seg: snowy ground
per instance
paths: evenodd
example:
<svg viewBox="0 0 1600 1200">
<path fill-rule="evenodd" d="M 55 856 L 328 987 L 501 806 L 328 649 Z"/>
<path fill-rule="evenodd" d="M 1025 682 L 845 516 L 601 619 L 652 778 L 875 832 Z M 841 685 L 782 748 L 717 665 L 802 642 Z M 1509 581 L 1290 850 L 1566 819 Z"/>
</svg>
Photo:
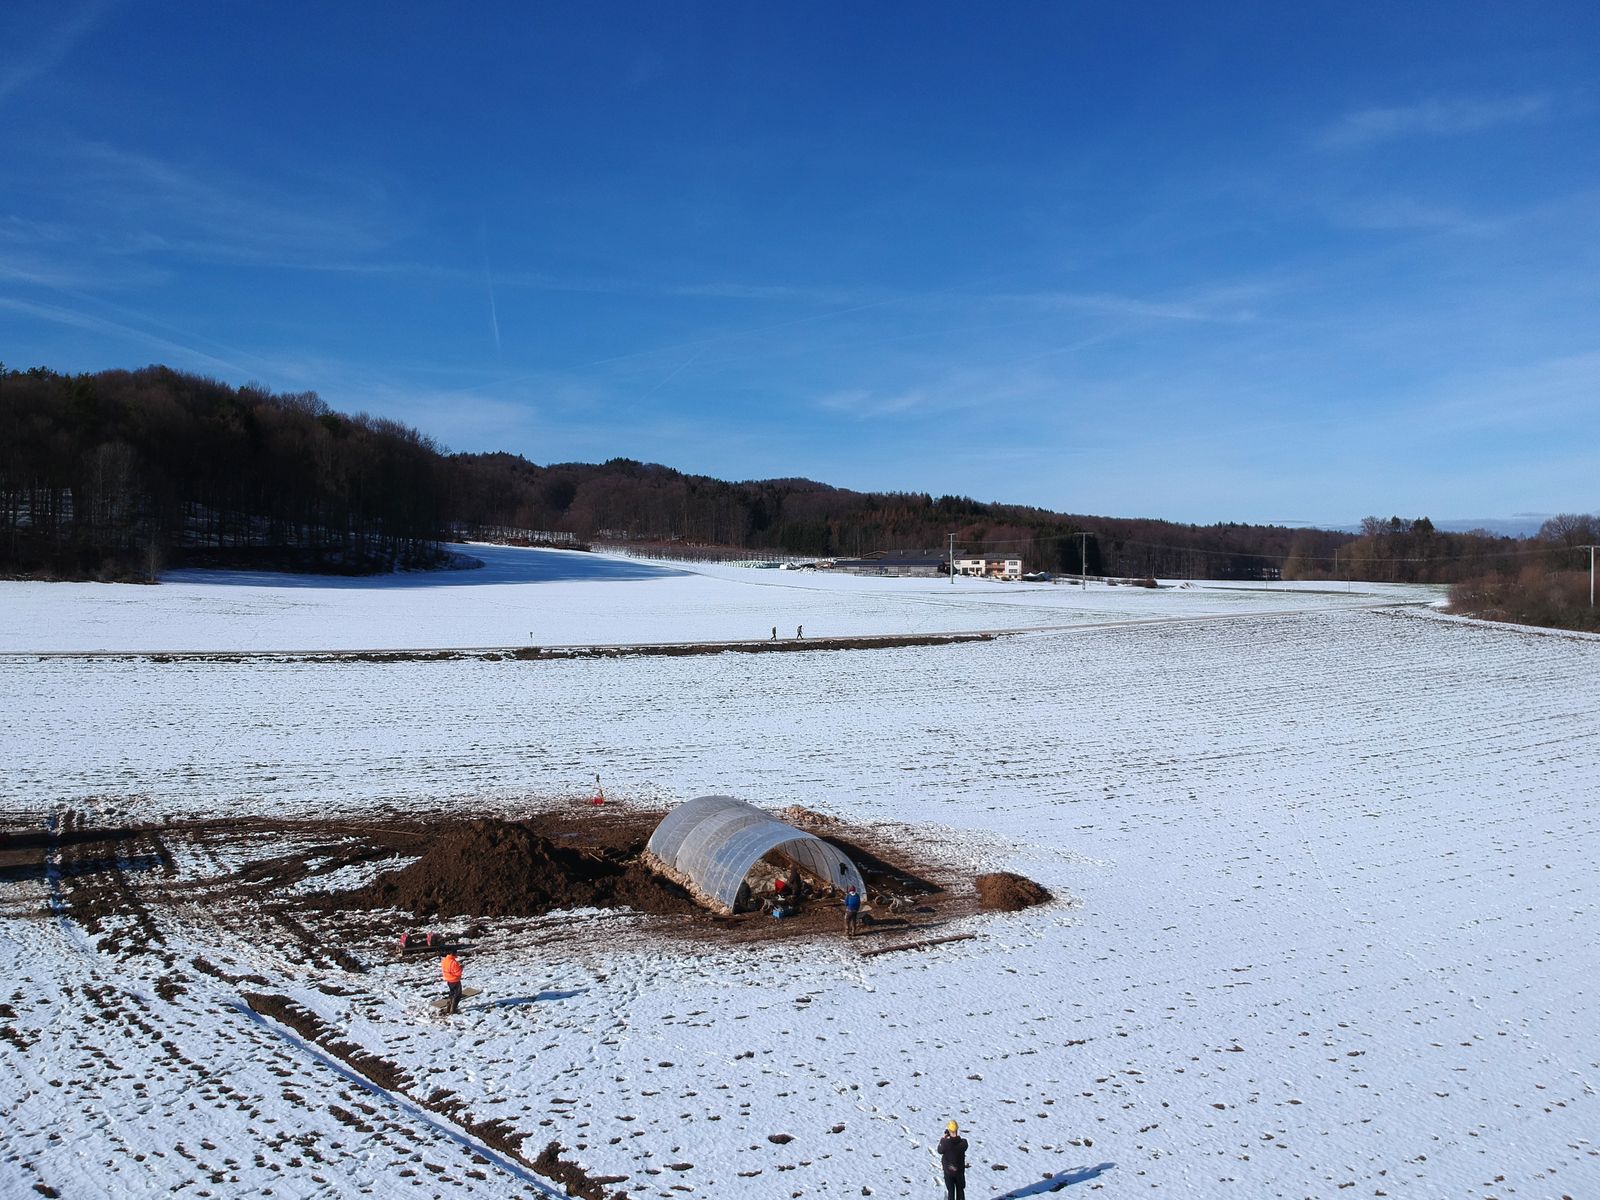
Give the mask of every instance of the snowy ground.
<svg viewBox="0 0 1600 1200">
<path fill-rule="evenodd" d="M 129 585 L 8 583 L 1 594 L 0 651 L 274 651 L 525 646 L 731 640 L 792 637 L 802 625 L 812 638 L 1043 627 L 1135 618 L 1242 614 L 1433 599 L 1438 590 L 1392 585 L 1227 585 L 1154 591 L 1139 588 L 1010 583 L 983 580 L 875 579 L 818 571 L 796 572 L 709 565 L 688 567 L 582 553 L 473 545 L 456 548 L 485 562 L 480 570 L 406 573 L 373 579 L 199 571 L 172 571 L 156 589 Z"/>
<path fill-rule="evenodd" d="M 361 973 L 267 922 L 229 929 L 206 911 L 123 909 L 129 939 L 44 908 L 88 885 L 141 894 L 144 862 L 98 878 L 51 874 L 0 881 L 0 941 L 13 968 L 0 1048 L 0 1194 L 165 1195 L 536 1195 L 540 1178 L 469 1132 L 498 1119 L 534 1154 L 547 1142 L 633 1196 L 933 1196 L 931 1145 L 950 1117 L 973 1142 L 970 1193 L 1221 1196 L 1578 1197 L 1600 1194 L 1600 1055 L 1591 994 L 1600 969 L 1595 781 L 1600 642 L 1443 622 L 1393 590 L 1037 589 L 859 580 L 724 569 L 686 575 L 447 586 L 309 587 L 193 581 L 156 588 L 0 585 L 9 650 L 521 644 L 535 610 L 553 642 L 696 640 L 798 621 L 822 634 L 1050 626 L 993 642 L 873 651 L 546 662 L 224 663 L 20 656 L 0 661 L 0 799 L 16 825 L 42 829 L 69 810 L 111 821 L 202 815 L 517 809 L 569 802 L 599 772 L 614 795 L 658 804 L 716 791 L 912 828 L 954 873 L 1001 866 L 1036 878 L 1076 902 L 967 922 L 974 941 L 863 960 L 846 943 L 685 949 L 630 918 L 589 914 L 510 932 L 468 966 L 486 996 L 448 1026 L 425 1011 L 433 967 L 368 957 Z M 240 1007 L 246 991 L 287 995 L 344 1042 L 393 1066 L 401 1083 L 380 1093 L 335 1070 L 317 1045 Z M 238 866 L 175 856 L 168 883 Z"/>
</svg>

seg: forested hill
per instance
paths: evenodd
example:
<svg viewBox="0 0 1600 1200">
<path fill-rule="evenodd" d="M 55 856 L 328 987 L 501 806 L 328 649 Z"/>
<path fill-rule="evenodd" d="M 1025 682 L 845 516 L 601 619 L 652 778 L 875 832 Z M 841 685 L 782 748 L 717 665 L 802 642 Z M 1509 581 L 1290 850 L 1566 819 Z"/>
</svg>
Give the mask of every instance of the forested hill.
<svg viewBox="0 0 1600 1200">
<path fill-rule="evenodd" d="M 1090 574 L 1258 579 L 1277 570 L 1292 554 L 1331 564 L 1337 550 L 1354 539 L 1345 533 L 1235 524 L 1192 526 L 1154 520 L 1081 516 L 1022 506 L 978 502 L 966 497 L 920 493 L 862 493 L 803 479 L 726 482 L 618 458 L 599 465 L 562 464 L 540 467 L 508 454 L 454 456 L 457 513 L 475 524 L 572 531 L 584 538 L 721 546 L 812 557 L 856 557 L 885 552 L 919 552 L 943 558 L 954 533 L 957 551 L 1023 557 L 1026 569 L 1076 573 L 1086 560 Z"/>
<path fill-rule="evenodd" d="M 69 376 L 42 369 L 0 374 L 0 562 L 12 573 L 109 578 L 150 578 L 163 562 L 211 562 L 359 572 L 440 561 L 438 542 L 446 517 L 444 458 L 430 439 L 394 421 L 335 413 L 313 393 L 279 395 L 152 367 Z"/>
<path fill-rule="evenodd" d="M 1029 570 L 1076 571 L 1085 552 L 1091 574 L 1259 579 L 1277 574 L 1367 578 L 1447 577 L 1427 565 L 1454 560 L 1463 542 L 1419 521 L 1374 526 L 1366 539 L 1339 532 L 1237 524 L 1194 526 L 1151 520 L 1083 516 L 927 494 L 859 493 L 797 478 L 730 483 L 627 460 L 541 467 L 509 454 L 448 455 L 423 433 L 381 417 L 335 413 L 313 393 L 279 394 L 154 367 L 68 376 L 41 369 L 0 372 L 0 572 L 78 578 L 149 578 L 163 564 L 210 563 L 358 572 L 440 564 L 440 542 L 489 530 L 566 531 L 583 540 L 626 540 L 829 557 L 902 550 L 942 554 L 953 532 L 960 550 L 1022 556 Z M 1506 539 L 1476 539 L 1481 552 Z"/>
</svg>

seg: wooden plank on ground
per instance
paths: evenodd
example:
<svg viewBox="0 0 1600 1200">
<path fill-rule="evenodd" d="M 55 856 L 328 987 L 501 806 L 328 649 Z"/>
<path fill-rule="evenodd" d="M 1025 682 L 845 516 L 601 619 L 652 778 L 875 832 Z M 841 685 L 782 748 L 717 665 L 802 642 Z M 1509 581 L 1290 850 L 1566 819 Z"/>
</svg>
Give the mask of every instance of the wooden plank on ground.
<svg viewBox="0 0 1600 1200">
<path fill-rule="evenodd" d="M 860 956 L 866 957 L 904 950 L 920 949 L 946 943 L 956 942 L 974 938 L 978 935 L 969 932 L 890 945 L 875 947 L 859 950 Z"/>
</svg>

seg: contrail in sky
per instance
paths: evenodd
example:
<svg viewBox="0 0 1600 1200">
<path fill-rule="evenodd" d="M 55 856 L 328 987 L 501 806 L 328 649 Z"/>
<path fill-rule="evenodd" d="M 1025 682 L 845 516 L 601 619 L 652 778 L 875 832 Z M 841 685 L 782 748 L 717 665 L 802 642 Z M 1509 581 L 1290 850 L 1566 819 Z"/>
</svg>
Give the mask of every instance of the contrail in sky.
<svg viewBox="0 0 1600 1200">
<path fill-rule="evenodd" d="M 689 358 L 670 371 L 666 376 L 661 379 L 639 398 L 641 402 L 653 395 L 693 363 L 702 356 L 703 349 L 697 349 Z"/>
<path fill-rule="evenodd" d="M 501 337 L 494 289 L 487 251 L 486 225 L 480 222 L 480 240 L 482 248 L 485 281 L 488 297 L 490 324 L 498 356 L 501 350 Z"/>
</svg>

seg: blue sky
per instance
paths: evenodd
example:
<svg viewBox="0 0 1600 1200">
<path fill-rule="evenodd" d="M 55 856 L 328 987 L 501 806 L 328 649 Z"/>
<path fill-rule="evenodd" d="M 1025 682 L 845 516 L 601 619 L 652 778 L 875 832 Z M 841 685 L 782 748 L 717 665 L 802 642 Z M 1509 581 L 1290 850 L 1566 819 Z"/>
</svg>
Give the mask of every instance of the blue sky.
<svg viewBox="0 0 1600 1200">
<path fill-rule="evenodd" d="M 1371 513 L 1467 520 L 1600 509 L 1595 431 L 1600 410 L 1600 13 L 1593 4 L 887 4 L 255 5 L 11 0 L 0 22 L 0 361 L 76 371 L 161 363 L 401 418 L 457 450 L 508 449 L 542 462 L 632 457 L 726 478 L 805 476 L 860 489 L 930 491 L 1120 516 L 1345 524 Z"/>
</svg>

